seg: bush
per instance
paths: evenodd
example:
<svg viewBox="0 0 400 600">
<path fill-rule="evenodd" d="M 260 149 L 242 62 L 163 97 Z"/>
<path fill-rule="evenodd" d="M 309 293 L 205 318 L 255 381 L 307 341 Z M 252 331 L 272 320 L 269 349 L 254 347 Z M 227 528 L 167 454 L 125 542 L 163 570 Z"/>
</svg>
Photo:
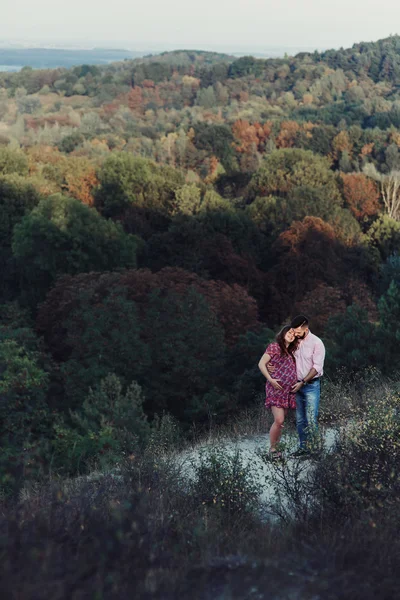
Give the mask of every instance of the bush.
<svg viewBox="0 0 400 600">
<path fill-rule="evenodd" d="M 237 450 L 231 455 L 220 448 L 216 448 L 209 450 L 205 450 L 200 453 L 198 464 L 194 463 L 194 479 L 191 484 L 190 492 L 194 495 L 195 500 L 203 505 L 214 507 L 233 516 L 242 513 L 250 513 L 257 507 L 258 499 L 261 489 L 256 480 L 255 475 L 250 466 L 243 463 L 241 452 Z"/>
<path fill-rule="evenodd" d="M 343 520 L 351 518 L 358 518 L 364 513 L 372 517 L 374 513 L 393 507 L 398 500 L 400 488 L 400 395 L 393 392 L 379 398 L 370 403 L 364 416 L 356 421 L 351 421 L 341 435 L 336 451 L 322 461 L 316 473 L 316 479 L 320 492 L 321 508 L 336 520 Z"/>
<path fill-rule="evenodd" d="M 1 305 L 0 310 L 0 420 L 1 424 L 0 439 L 1 450 L 0 461 L 0 490 L 7 494 L 15 492 L 24 480 L 31 477 L 37 477 L 42 474 L 48 444 L 47 440 L 51 430 L 50 413 L 46 399 L 48 383 L 48 375 L 45 369 L 46 358 L 40 350 L 40 345 L 33 331 L 27 326 L 24 315 L 13 305 Z"/>
<path fill-rule="evenodd" d="M 163 413 L 162 416 L 156 414 L 152 424 L 146 451 L 154 456 L 163 456 L 169 452 L 179 449 L 182 441 L 182 433 L 179 426 L 179 422 L 174 417 L 168 413 Z"/>
<path fill-rule="evenodd" d="M 124 394 L 119 379 L 114 375 L 108 375 L 95 389 L 90 391 L 80 411 L 71 413 L 71 424 L 65 419 L 59 419 L 55 426 L 55 438 L 53 444 L 54 453 L 53 460 L 54 466 L 61 471 L 74 474 L 80 472 L 87 472 L 90 467 L 95 467 L 105 468 L 120 462 L 123 457 L 135 453 L 144 447 L 149 438 L 150 428 L 143 410 L 143 397 L 140 386 L 133 381 Z"/>
<path fill-rule="evenodd" d="M 388 380 L 382 378 L 382 375 L 377 368 L 371 366 L 366 368 L 362 371 L 349 373 L 345 367 L 339 368 L 332 374 L 332 378 L 324 377 L 322 384 L 323 401 L 321 403 L 319 417 L 320 422 L 329 423 L 341 423 L 345 420 L 355 418 L 360 418 L 364 413 L 369 403 L 379 399 L 393 384 Z"/>
</svg>

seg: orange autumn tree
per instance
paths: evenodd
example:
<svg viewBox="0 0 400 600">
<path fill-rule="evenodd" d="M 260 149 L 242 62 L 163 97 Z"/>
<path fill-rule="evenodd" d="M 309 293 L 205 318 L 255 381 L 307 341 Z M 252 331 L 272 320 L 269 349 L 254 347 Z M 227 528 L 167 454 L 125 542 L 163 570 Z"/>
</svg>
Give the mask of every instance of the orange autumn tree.
<svg viewBox="0 0 400 600">
<path fill-rule="evenodd" d="M 257 131 L 255 126 L 250 124 L 249 121 L 240 119 L 233 124 L 232 131 L 234 136 L 240 143 L 236 146 L 236 150 L 241 153 L 245 153 L 249 151 L 253 145 L 258 145 L 259 139 L 257 135 Z"/>
<path fill-rule="evenodd" d="M 375 143 L 373 142 L 365 144 L 364 144 L 362 148 L 361 149 L 360 156 L 361 158 L 369 156 L 373 152 Z"/>
<path fill-rule="evenodd" d="M 347 205 L 356 219 L 362 219 L 377 214 L 379 210 L 379 192 L 375 182 L 361 173 L 352 173 L 348 174 L 342 173 L 341 176 L 343 183 L 343 194 Z"/>
<path fill-rule="evenodd" d="M 283 121 L 281 124 L 281 128 L 279 133 L 276 139 L 276 144 L 277 148 L 290 148 L 294 146 L 297 133 L 301 130 L 300 126 L 297 122 L 293 121 Z"/>
<path fill-rule="evenodd" d="M 41 145 L 30 148 L 28 152 L 28 159 L 29 171 L 32 182 L 39 192 L 48 195 L 60 192 L 73 197 L 90 206 L 93 206 L 93 190 L 98 184 L 98 180 L 96 174 L 96 165 L 91 161 L 84 157 L 80 157 L 72 155 L 65 156 L 57 149 L 50 146 Z"/>
<path fill-rule="evenodd" d="M 302 132 L 306 137 L 311 138 L 312 136 L 311 132 L 314 127 L 313 123 L 307 122 L 301 125 L 295 121 L 288 121 L 282 121 L 280 131 L 276 139 L 276 144 L 277 148 L 292 148 L 296 143 L 296 138 L 299 132 Z"/>
<path fill-rule="evenodd" d="M 263 124 L 257 122 L 251 125 L 248 120 L 240 119 L 233 124 L 232 129 L 233 134 L 238 143 L 235 148 L 238 153 L 250 153 L 255 148 L 260 151 L 266 140 L 270 137 L 272 130 L 272 122 L 268 121 Z"/>
<path fill-rule="evenodd" d="M 205 165 L 208 164 L 208 175 L 203 179 L 207 183 L 214 182 L 217 178 L 219 173 L 220 163 L 218 159 L 218 158 L 213 155 L 208 159 L 205 160 Z"/>
<path fill-rule="evenodd" d="M 332 155 L 335 161 L 339 161 L 343 153 L 347 153 L 350 158 L 352 155 L 353 149 L 353 145 L 346 130 L 343 130 L 338 133 L 333 140 L 332 145 Z"/>
<path fill-rule="evenodd" d="M 69 195 L 79 200 L 84 204 L 91 206 L 94 204 L 93 191 L 99 182 L 96 175 L 96 169 L 94 165 L 88 161 L 80 158 L 71 157 L 68 161 L 68 165 L 65 174 L 65 188 Z"/>
<path fill-rule="evenodd" d="M 272 133 L 273 125 L 272 121 L 267 121 L 262 124 L 262 125 L 258 123 L 255 124 L 256 132 L 257 130 L 257 135 L 260 141 L 260 144 L 264 144 L 270 137 Z"/>
</svg>

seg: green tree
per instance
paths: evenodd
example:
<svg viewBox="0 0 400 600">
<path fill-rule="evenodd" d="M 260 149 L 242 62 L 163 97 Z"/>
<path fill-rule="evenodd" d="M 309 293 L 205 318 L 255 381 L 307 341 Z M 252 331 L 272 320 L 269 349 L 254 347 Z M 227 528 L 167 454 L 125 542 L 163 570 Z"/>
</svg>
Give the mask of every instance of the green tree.
<svg viewBox="0 0 400 600">
<path fill-rule="evenodd" d="M 64 388 L 69 407 L 79 407 L 91 387 L 95 387 L 101 379 L 113 372 L 125 384 L 129 384 L 135 379 L 140 380 L 149 364 L 149 355 L 146 343 L 141 340 L 141 322 L 135 302 L 128 299 L 126 288 L 116 287 L 102 300 L 94 293 L 92 288 L 82 291 L 75 300 L 76 308 L 62 324 L 70 351 L 69 357 L 60 367 L 64 382 Z"/>
<path fill-rule="evenodd" d="M 223 212 L 225 211 L 233 213 L 234 209 L 231 203 L 227 200 L 221 197 L 218 193 L 211 189 L 206 191 L 202 199 L 200 208 L 200 212 Z"/>
<path fill-rule="evenodd" d="M 152 161 L 126 153 L 113 153 L 105 162 L 98 174 L 100 184 L 95 197 L 95 204 L 105 216 L 114 217 L 122 214 L 132 205 L 160 211 L 170 213 L 174 207 L 175 191 L 184 184 L 184 179 L 181 173 L 170 167 L 157 165 Z"/>
<path fill-rule="evenodd" d="M 210 86 L 204 89 L 200 89 L 197 93 L 197 104 L 202 107 L 207 109 L 215 107 L 217 104 L 217 100 L 216 95 L 212 86 Z"/>
<path fill-rule="evenodd" d="M 394 374 L 400 367 L 400 286 L 397 282 L 392 281 L 388 289 L 378 302 L 378 307 L 380 319 L 379 328 L 379 338 L 381 353 L 381 358 L 383 369 L 389 374 Z"/>
<path fill-rule="evenodd" d="M 41 300 L 58 275 L 65 273 L 73 274 L 92 271 L 102 271 L 136 266 L 136 252 L 139 243 L 136 237 L 124 233 L 121 226 L 103 218 L 95 209 L 82 204 L 77 200 L 59 195 L 55 195 L 42 200 L 36 208 L 15 227 L 12 246 L 21 280 L 22 292 L 26 301 L 33 307 Z"/>
<path fill-rule="evenodd" d="M 95 466 L 108 467 L 121 461 L 121 457 L 126 456 L 141 450 L 149 438 L 150 432 L 150 427 L 143 409 L 144 398 L 141 388 L 136 382 L 132 382 L 124 392 L 122 384 L 116 375 L 110 374 L 99 382 L 89 392 L 79 411 L 72 412 L 69 418 L 59 418 L 54 426 L 55 434 L 53 441 L 53 464 L 62 472 L 73 475 L 87 471 Z"/>
<path fill-rule="evenodd" d="M 0 177 L 0 269 L 1 275 L 0 292 L 0 296 L 6 300 L 12 298 L 17 292 L 17 280 L 12 252 L 12 235 L 14 227 L 28 213 L 39 203 L 40 196 L 36 190 L 23 178 L 15 174 L 12 175 Z"/>
<path fill-rule="evenodd" d="M 380 351 L 378 343 L 378 335 L 376 325 L 369 322 L 367 311 L 356 305 L 352 305 L 347 308 L 346 313 L 335 315 L 329 319 L 325 329 L 325 335 L 327 342 L 327 370 L 344 369 L 349 372 L 360 371 L 373 365 L 379 368 L 381 366 Z"/>
<path fill-rule="evenodd" d="M 200 209 L 201 197 L 201 190 L 197 185 L 193 184 L 185 184 L 176 191 L 175 212 L 179 214 L 193 215 L 198 213 Z"/>
<path fill-rule="evenodd" d="M 44 356 L 40 349 L 40 344 L 33 331 L 28 325 L 25 318 L 15 305 L 1 305 L 0 310 L 0 421 L 2 425 L 0 432 L 0 442 L 2 450 L 0 458 L 0 489 L 7 493 L 17 489 L 23 480 L 33 476 L 37 477 L 41 470 L 46 451 L 46 440 L 50 431 L 50 414 L 46 400 L 46 394 L 48 386 L 48 375 L 44 368 Z"/>
<path fill-rule="evenodd" d="M 146 395 L 150 399 L 152 412 L 169 411 L 181 421 L 206 419 L 209 412 L 214 412 L 221 394 L 212 393 L 221 381 L 221 372 L 225 365 L 225 353 L 224 332 L 203 296 L 192 288 L 186 294 L 178 295 L 172 291 L 162 294 L 155 292 L 151 295 L 146 313 L 146 327 L 150 334 L 149 343 L 151 355 L 151 367 L 147 374 L 145 383 Z M 208 402 L 203 401 L 208 394 Z"/>
<path fill-rule="evenodd" d="M 251 56 L 244 56 L 235 61 L 230 65 L 229 70 L 229 77 L 234 78 L 240 78 L 247 75 L 251 74 L 258 77 L 262 74 L 264 63 L 264 61 L 255 58 Z"/>
<path fill-rule="evenodd" d="M 206 123 L 197 123 L 195 127 L 195 136 L 194 143 L 198 149 L 214 155 L 219 159 L 226 171 L 230 171 L 234 170 L 234 155 L 235 155 L 233 147 L 234 137 L 230 128 L 225 125 L 210 125 Z"/>
<path fill-rule="evenodd" d="M 17 174 L 23 176 L 28 174 L 28 163 L 27 159 L 25 155 L 22 151 L 18 150 L 13 150 L 8 147 L 0 147 L 0 175 Z"/>
<path fill-rule="evenodd" d="M 292 213 L 287 198 L 283 198 L 274 196 L 267 196 L 265 197 L 257 197 L 252 203 L 247 206 L 245 210 L 247 214 L 258 228 L 266 237 L 271 244 L 292 222 Z"/>
<path fill-rule="evenodd" d="M 232 385 L 237 405 L 244 407 L 248 407 L 250 403 L 259 402 L 264 393 L 265 384 L 265 380 L 258 368 L 258 361 L 268 345 L 275 338 L 275 334 L 270 328 L 264 328 L 257 332 L 249 331 L 240 336 L 236 344 L 230 351 L 227 361 L 229 365 L 229 379 L 226 383 L 227 386 Z"/>
<path fill-rule="evenodd" d="M 340 207 L 343 203 L 333 171 L 331 171 L 328 159 L 315 155 L 310 151 L 290 148 L 275 151 L 268 155 L 257 172 L 253 176 L 249 187 L 250 197 L 274 195 L 285 196 L 299 186 L 303 187 L 314 188 L 333 204 Z"/>
<path fill-rule="evenodd" d="M 78 132 L 74 132 L 62 138 L 61 142 L 58 145 L 59 150 L 62 152 L 69 153 L 73 151 L 84 142 L 84 136 Z"/>
<path fill-rule="evenodd" d="M 388 257 L 397 252 L 400 246 L 400 222 L 393 219 L 386 215 L 381 215 L 372 225 L 368 231 L 367 234 L 371 244 L 379 253 L 382 260 L 386 260 Z"/>
<path fill-rule="evenodd" d="M 389 256 L 384 263 L 380 265 L 379 281 L 378 286 L 381 294 L 384 294 L 389 288 L 393 280 L 396 285 L 400 286 L 400 254 L 394 254 Z"/>
<path fill-rule="evenodd" d="M 288 194 L 288 198 L 280 201 L 287 205 L 286 213 L 287 219 L 285 228 L 289 226 L 294 221 L 299 221 L 308 216 L 312 216 L 319 217 L 333 226 L 336 232 L 343 235 L 344 238 L 350 239 L 354 238 L 361 233 L 360 226 L 349 210 L 342 208 L 339 202 L 337 203 L 332 202 L 332 195 L 331 190 L 327 187 L 316 188 L 309 185 L 296 187 Z"/>
</svg>

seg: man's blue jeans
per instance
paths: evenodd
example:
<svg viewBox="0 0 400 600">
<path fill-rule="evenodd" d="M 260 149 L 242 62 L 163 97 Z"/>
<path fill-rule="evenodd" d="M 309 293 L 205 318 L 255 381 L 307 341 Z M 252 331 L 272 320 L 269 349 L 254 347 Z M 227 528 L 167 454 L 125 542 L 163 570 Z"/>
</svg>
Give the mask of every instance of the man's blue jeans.
<svg viewBox="0 0 400 600">
<path fill-rule="evenodd" d="M 313 437 L 317 433 L 318 427 L 318 418 L 320 398 L 320 380 L 316 378 L 316 380 L 303 386 L 296 394 L 296 423 L 300 444 L 300 448 L 307 448 L 307 442 L 311 442 Z"/>
</svg>

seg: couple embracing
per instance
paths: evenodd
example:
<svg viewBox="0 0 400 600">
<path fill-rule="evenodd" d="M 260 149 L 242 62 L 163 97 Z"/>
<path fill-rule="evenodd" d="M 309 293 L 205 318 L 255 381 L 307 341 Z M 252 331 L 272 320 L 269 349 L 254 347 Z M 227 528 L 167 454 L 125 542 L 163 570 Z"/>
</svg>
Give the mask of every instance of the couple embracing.
<svg viewBox="0 0 400 600">
<path fill-rule="evenodd" d="M 308 319 L 303 315 L 299 315 L 292 320 L 291 324 L 284 327 L 278 334 L 275 341 L 268 346 L 258 365 L 260 370 L 266 378 L 266 406 L 272 410 L 274 421 L 270 430 L 270 448 L 271 458 L 276 459 L 281 458 L 281 454 L 276 448 L 281 436 L 283 426 L 288 410 L 296 409 L 296 422 L 299 439 L 299 448 L 292 455 L 297 456 L 307 456 L 312 448 L 313 437 L 316 433 L 320 398 L 320 379 L 323 374 L 323 367 L 325 356 L 325 348 L 322 340 L 310 332 Z"/>
</svg>

